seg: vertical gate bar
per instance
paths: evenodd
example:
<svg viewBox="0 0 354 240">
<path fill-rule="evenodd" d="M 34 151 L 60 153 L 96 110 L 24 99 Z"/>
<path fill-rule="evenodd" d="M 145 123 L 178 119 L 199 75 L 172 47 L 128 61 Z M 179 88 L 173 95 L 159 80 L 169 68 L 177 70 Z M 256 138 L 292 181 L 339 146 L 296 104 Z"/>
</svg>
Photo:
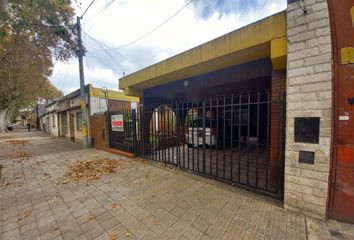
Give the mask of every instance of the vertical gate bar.
<svg viewBox="0 0 354 240">
<path fill-rule="evenodd" d="M 162 160 L 161 143 L 159 137 L 161 134 L 161 124 L 162 126 L 161 121 L 162 121 L 160 111 L 158 104 L 156 107 L 155 105 L 155 111 L 156 111 L 155 115 L 157 115 L 157 129 L 156 140 L 158 143 L 158 161 L 160 162 L 164 161 Z"/>
<path fill-rule="evenodd" d="M 212 142 L 212 138 L 213 138 L 212 134 L 213 130 L 212 132 L 213 127 L 212 122 L 213 119 L 212 114 L 213 116 L 212 111 L 212 98 L 210 98 L 209 110 L 210 112 L 210 120 L 209 124 L 210 132 L 210 143 L 209 147 L 210 153 L 209 165 L 210 169 L 210 175 L 212 175 L 212 144 L 213 146 Z M 215 120 L 214 121 L 215 123 Z"/>
<path fill-rule="evenodd" d="M 170 163 L 171 159 L 170 146 L 169 146 L 170 130 L 170 115 L 171 111 L 170 113 L 171 106 L 168 104 L 167 103 L 168 108 L 167 106 L 167 131 L 166 142 L 168 143 L 166 143 L 168 151 L 168 155 L 167 162 Z"/>
<path fill-rule="evenodd" d="M 200 122 L 199 115 L 199 99 L 197 102 L 197 170 L 199 173 L 199 131 L 200 133 L 199 124 L 199 120 Z"/>
<path fill-rule="evenodd" d="M 267 153 L 266 176 L 266 190 L 268 190 L 268 184 L 269 170 L 270 152 L 270 128 L 271 108 L 271 104 L 270 91 L 267 91 L 267 126 L 267 138 L 266 136 L 267 144 Z"/>
<path fill-rule="evenodd" d="M 280 193 L 281 197 L 285 196 L 284 195 L 284 171 L 285 153 L 285 144 L 286 130 L 285 132 L 286 126 L 286 92 L 283 92 L 282 95 L 282 109 L 283 107 L 282 116 L 282 155 L 280 163 L 280 168 L 281 170 L 280 175 L 281 177 L 280 182 L 281 180 Z"/>
<path fill-rule="evenodd" d="M 247 131 L 247 149 L 246 147 L 247 155 L 247 185 L 250 185 L 249 176 L 249 162 L 250 158 L 249 153 L 249 145 L 250 129 L 250 104 L 251 96 L 251 92 L 248 92 L 248 105 L 247 103 L 248 110 L 248 114 Z"/>
<path fill-rule="evenodd" d="M 187 147 L 188 152 L 187 156 L 188 160 L 188 163 L 187 168 L 190 169 L 190 147 L 189 147 L 191 144 L 190 139 L 190 135 L 194 133 L 191 133 L 190 130 L 190 125 L 188 125 L 188 149 Z M 193 107 L 192 109 L 193 105 L 191 108 L 189 108 L 189 103 L 190 103 L 188 99 L 187 102 L 187 115 L 188 115 L 190 111 L 188 110 L 191 109 L 193 112 Z M 193 120 L 192 118 L 192 122 L 193 123 Z M 190 124 L 189 122 L 188 124 Z M 194 125 L 192 124 L 192 126 Z M 193 117 L 193 114 L 192 115 Z M 189 119 L 189 116 L 188 117 Z"/>
<path fill-rule="evenodd" d="M 179 113 L 180 115 L 179 110 L 180 112 L 179 108 L 179 104 L 177 100 L 176 102 L 176 113 L 175 115 L 176 119 L 175 123 L 176 139 L 176 162 L 178 167 L 180 167 L 179 150 L 179 141 L 180 135 L 179 124 L 180 126 L 179 121 Z"/>
<path fill-rule="evenodd" d="M 112 134 L 111 119 L 111 115 L 108 111 L 107 114 L 107 123 L 109 131 L 109 140 L 108 138 L 109 147 L 112 148 L 112 142 L 111 144 Z"/>
<path fill-rule="evenodd" d="M 161 140 L 163 144 L 162 144 L 164 159 L 164 163 L 166 167 L 167 157 L 166 148 L 165 143 L 166 145 L 165 141 L 166 129 L 166 108 L 165 110 L 166 106 L 164 105 L 162 105 L 161 108 L 163 119 L 163 132 L 162 130 L 163 134 L 160 137 Z"/>
<path fill-rule="evenodd" d="M 122 132 L 123 138 L 122 147 L 123 151 L 128 152 L 128 151 L 127 147 L 125 143 L 127 138 L 126 136 L 127 132 L 127 124 L 124 124 L 124 120 L 126 117 L 126 115 L 125 110 L 122 110 L 121 113 L 123 116 L 123 134 Z"/>
<path fill-rule="evenodd" d="M 216 132 L 217 134 L 216 143 L 216 150 L 217 148 L 216 155 L 216 175 L 218 178 L 219 172 L 219 99 L 217 96 L 216 100 L 217 98 L 216 107 L 216 116 L 217 114 L 216 119 L 217 123 L 216 124 L 216 130 L 217 128 Z"/>
<path fill-rule="evenodd" d="M 153 120 L 153 115 L 150 114 L 154 112 L 153 105 L 150 105 L 148 115 L 149 113 L 149 129 L 151 128 L 149 139 L 151 139 L 151 141 L 149 141 L 150 145 L 150 158 L 151 160 L 155 160 L 154 156 L 155 154 L 154 147 L 155 149 L 155 138 L 154 140 L 155 134 L 155 124 Z"/>
<path fill-rule="evenodd" d="M 156 134 L 157 128 L 156 124 L 157 118 L 156 120 L 155 108 L 153 104 L 151 107 L 150 115 L 151 113 L 150 120 L 150 127 L 152 124 L 152 141 L 153 145 L 152 150 L 152 157 L 154 161 L 158 161 L 157 156 L 157 147 Z"/>
<path fill-rule="evenodd" d="M 242 109 L 242 94 L 240 94 L 239 96 L 239 100 L 238 117 L 238 129 L 239 127 L 238 134 L 238 182 L 241 182 L 241 133 L 242 127 L 241 129 Z"/>
<path fill-rule="evenodd" d="M 203 169 L 203 173 L 205 173 L 206 167 L 206 103 L 204 98 L 202 101 L 202 108 L 203 116 L 202 120 L 203 134 L 203 152 L 202 157 Z"/>
<path fill-rule="evenodd" d="M 277 142 L 277 154 L 278 168 L 276 172 L 277 172 L 276 179 L 276 192 L 278 192 L 279 188 L 279 174 L 280 168 L 279 168 L 281 149 L 281 132 L 280 134 L 281 126 L 281 114 L 283 110 L 282 107 L 281 98 L 281 94 L 279 91 L 278 96 L 277 104 L 278 104 L 277 108 L 279 109 L 277 115 L 277 123 L 278 127 L 277 136 L 278 141 Z"/>
<path fill-rule="evenodd" d="M 155 114 L 154 105 L 152 104 L 150 108 L 149 114 L 150 116 L 149 115 L 150 122 L 149 120 L 149 125 L 152 130 L 151 129 L 151 133 L 152 155 L 151 153 L 152 160 L 156 161 L 157 160 L 156 157 L 156 123 Z"/>
<path fill-rule="evenodd" d="M 127 111 L 129 115 L 128 114 L 129 118 L 129 146 L 130 150 L 129 148 L 130 151 L 128 152 L 132 153 L 133 151 L 133 137 L 132 130 L 133 132 L 132 123 L 132 117 L 131 110 L 129 109 L 127 109 Z"/>
<path fill-rule="evenodd" d="M 133 135 L 133 152 L 136 157 L 137 155 L 137 141 L 136 124 L 136 110 L 134 109 L 132 109 L 132 127 L 133 133 L 132 131 Z"/>
<path fill-rule="evenodd" d="M 195 104 L 193 100 L 192 103 L 192 169 L 194 172 L 194 162 L 195 158 L 194 153 L 194 116 L 195 108 L 194 110 Z"/>
<path fill-rule="evenodd" d="M 223 103 L 224 107 L 223 105 L 223 178 L 225 178 L 226 159 L 226 154 L 225 150 L 226 146 L 225 147 L 226 132 L 226 128 L 225 130 L 226 126 L 226 97 L 224 94 L 223 101 L 224 99 Z"/>
<path fill-rule="evenodd" d="M 175 132 L 174 125 L 174 111 L 175 107 L 173 102 L 171 102 L 170 105 L 171 106 L 169 110 L 170 112 L 169 116 L 171 117 L 169 124 L 169 148 L 171 152 L 170 163 L 174 164 L 174 149 L 175 151 L 173 144 L 174 146 L 173 135 L 174 130 Z"/>
<path fill-rule="evenodd" d="M 233 163 L 232 165 L 233 157 L 233 133 L 234 117 L 233 109 L 234 107 L 234 96 L 232 93 L 231 100 L 231 120 L 230 125 L 231 129 L 230 151 L 230 178 L 231 182 L 233 178 Z"/>
<path fill-rule="evenodd" d="M 181 121 L 182 120 L 181 124 L 183 136 L 182 137 L 183 150 L 182 148 L 183 154 L 183 169 L 185 166 L 185 152 L 186 136 L 186 129 L 185 131 L 186 127 L 185 126 L 186 123 L 185 116 L 186 118 L 185 113 L 186 109 L 185 108 L 185 103 L 183 100 L 182 107 L 182 111 L 181 113 L 182 117 Z"/>
<path fill-rule="evenodd" d="M 259 169 L 258 171 L 259 163 L 259 140 L 260 142 L 259 135 L 259 128 L 260 120 L 259 122 L 260 114 L 260 93 L 258 90 L 257 97 L 257 114 L 256 118 L 257 128 L 256 136 L 257 140 L 257 145 L 256 164 L 256 187 L 258 187 L 258 177 Z"/>
</svg>

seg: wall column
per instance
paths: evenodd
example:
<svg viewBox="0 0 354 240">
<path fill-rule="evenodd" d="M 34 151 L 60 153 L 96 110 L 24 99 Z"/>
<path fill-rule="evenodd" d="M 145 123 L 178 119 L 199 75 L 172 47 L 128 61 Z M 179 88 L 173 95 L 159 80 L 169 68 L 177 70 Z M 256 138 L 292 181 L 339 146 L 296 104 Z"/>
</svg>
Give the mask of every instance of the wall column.
<svg viewBox="0 0 354 240">
<path fill-rule="evenodd" d="M 326 207 L 328 196 L 328 184 L 331 138 L 332 87 L 331 44 L 330 27 L 328 6 L 326 0 L 306 0 L 306 13 L 302 10 L 295 0 L 288 0 L 287 17 L 287 41 L 288 45 L 287 68 L 287 109 L 286 132 L 285 177 L 284 208 L 318 218 L 324 218 L 326 214 Z M 305 118 L 314 117 L 320 118 L 319 133 L 319 143 L 294 142 L 294 122 L 297 117 Z M 314 163 L 299 163 L 299 151 L 314 152 Z"/>
</svg>

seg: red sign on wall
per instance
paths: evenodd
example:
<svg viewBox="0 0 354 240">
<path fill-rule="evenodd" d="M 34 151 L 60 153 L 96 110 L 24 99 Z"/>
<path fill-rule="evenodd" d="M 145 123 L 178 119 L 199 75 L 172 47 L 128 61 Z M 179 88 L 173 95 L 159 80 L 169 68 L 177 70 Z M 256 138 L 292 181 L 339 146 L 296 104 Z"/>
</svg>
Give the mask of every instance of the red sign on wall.
<svg viewBox="0 0 354 240">
<path fill-rule="evenodd" d="M 112 131 L 124 131 L 123 115 L 121 114 L 117 115 L 112 115 L 111 118 L 111 125 Z"/>
</svg>

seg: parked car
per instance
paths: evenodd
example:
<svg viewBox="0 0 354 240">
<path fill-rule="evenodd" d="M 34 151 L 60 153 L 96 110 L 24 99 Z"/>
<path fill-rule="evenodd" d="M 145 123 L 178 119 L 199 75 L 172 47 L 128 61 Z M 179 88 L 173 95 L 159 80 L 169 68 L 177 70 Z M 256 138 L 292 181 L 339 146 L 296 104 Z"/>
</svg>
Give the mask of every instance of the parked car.
<svg viewBox="0 0 354 240">
<path fill-rule="evenodd" d="M 218 122 L 213 119 L 206 119 L 205 122 L 205 132 L 203 129 L 203 120 L 201 119 L 195 119 L 189 123 L 186 135 L 186 140 L 188 147 L 195 147 L 202 146 L 203 144 L 203 139 L 205 135 L 205 144 L 210 147 L 215 146 L 213 147 L 217 146 L 218 148 L 222 148 L 223 144 L 223 123 L 222 119 L 219 119 L 218 126 L 216 126 Z"/>
<path fill-rule="evenodd" d="M 7 124 L 6 126 L 7 130 L 11 131 L 15 130 L 14 129 L 15 124 Z"/>
</svg>

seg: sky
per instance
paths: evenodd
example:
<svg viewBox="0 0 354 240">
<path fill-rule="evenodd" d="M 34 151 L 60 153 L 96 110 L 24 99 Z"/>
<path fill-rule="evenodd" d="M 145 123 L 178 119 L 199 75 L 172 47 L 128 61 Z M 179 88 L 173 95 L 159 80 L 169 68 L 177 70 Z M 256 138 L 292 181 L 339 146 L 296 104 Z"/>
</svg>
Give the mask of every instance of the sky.
<svg viewBox="0 0 354 240">
<path fill-rule="evenodd" d="M 95 0 L 81 21 L 83 42 L 87 52 L 84 58 L 84 66 L 85 84 L 91 83 L 96 87 L 106 87 L 113 90 L 118 90 L 119 79 L 124 75 L 128 75 L 134 72 L 199 45 L 285 9 L 287 0 L 148 0 Z M 53 73 L 50 79 L 55 86 L 65 94 L 69 93 L 79 88 L 79 70 L 77 58 L 73 58 L 66 62 L 56 62 Z M 92 0 L 72 0 L 72 5 L 77 13 L 80 17 Z"/>
</svg>

